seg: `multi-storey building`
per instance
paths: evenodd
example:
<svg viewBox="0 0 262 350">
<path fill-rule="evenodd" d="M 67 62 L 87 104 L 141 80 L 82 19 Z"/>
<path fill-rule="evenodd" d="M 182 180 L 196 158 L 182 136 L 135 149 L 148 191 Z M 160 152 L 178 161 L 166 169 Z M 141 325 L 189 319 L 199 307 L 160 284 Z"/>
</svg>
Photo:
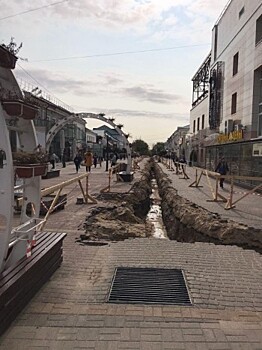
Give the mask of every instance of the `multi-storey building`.
<svg viewBox="0 0 262 350">
<path fill-rule="evenodd" d="M 217 21 L 212 32 L 212 46 L 209 64 L 209 77 L 207 86 L 207 74 L 204 74 L 204 86 L 201 98 L 194 99 L 190 116 L 190 131 L 193 136 L 192 143 L 197 138 L 194 147 L 197 152 L 199 163 L 210 169 L 214 169 L 216 163 L 221 155 L 226 156 L 232 174 L 261 176 L 262 172 L 262 5 L 261 0 L 231 0 Z M 193 93 L 198 92 L 194 83 L 193 77 Z M 202 65 L 197 74 L 201 77 L 200 71 L 204 70 Z M 200 157 L 201 148 L 204 156 Z"/>
</svg>

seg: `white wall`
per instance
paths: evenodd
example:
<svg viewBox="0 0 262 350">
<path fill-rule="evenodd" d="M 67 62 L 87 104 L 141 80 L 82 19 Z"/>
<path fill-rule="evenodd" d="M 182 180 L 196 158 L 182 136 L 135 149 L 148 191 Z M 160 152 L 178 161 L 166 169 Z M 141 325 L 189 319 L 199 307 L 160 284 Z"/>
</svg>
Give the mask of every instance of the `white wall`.
<svg viewBox="0 0 262 350">
<path fill-rule="evenodd" d="M 200 130 L 202 130 L 202 115 L 205 115 L 205 121 L 204 128 L 208 128 L 209 126 L 209 98 L 207 95 L 200 103 L 190 110 L 190 129 L 189 131 L 192 135 L 193 133 L 193 123 L 195 119 L 196 128 L 194 134 L 198 133 L 197 132 L 197 118 L 200 117 Z"/>
<path fill-rule="evenodd" d="M 262 4 L 261 0 L 232 0 L 224 14 L 217 24 L 218 29 L 217 52 L 217 56 L 216 61 L 221 61 L 225 62 L 224 88 L 223 103 L 223 120 L 220 126 L 220 131 L 224 131 L 225 120 L 231 119 L 238 120 L 251 131 L 253 103 L 254 70 L 262 65 L 262 43 L 255 45 L 256 25 L 256 21 L 262 13 Z M 233 77 L 233 56 L 239 51 L 239 56 L 238 73 Z M 232 94 L 237 93 L 237 109 L 236 113 L 231 115 L 231 110 Z M 244 12 L 239 19 L 239 12 L 244 6 Z M 212 54 L 211 66 L 216 63 Z M 214 41 L 212 47 L 214 51 Z"/>
</svg>

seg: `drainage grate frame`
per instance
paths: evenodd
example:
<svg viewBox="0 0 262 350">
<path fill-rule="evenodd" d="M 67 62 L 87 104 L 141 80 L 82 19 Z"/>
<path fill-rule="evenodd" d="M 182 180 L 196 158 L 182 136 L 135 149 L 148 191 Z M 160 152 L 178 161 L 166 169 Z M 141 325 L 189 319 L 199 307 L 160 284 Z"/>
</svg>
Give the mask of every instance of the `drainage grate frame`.
<svg viewBox="0 0 262 350">
<path fill-rule="evenodd" d="M 110 289 L 107 302 L 121 304 L 121 303 L 130 304 L 158 304 L 169 305 L 192 306 L 192 302 L 190 296 L 187 286 L 185 277 L 182 269 L 154 268 L 128 267 L 117 267 L 115 270 Z"/>
</svg>

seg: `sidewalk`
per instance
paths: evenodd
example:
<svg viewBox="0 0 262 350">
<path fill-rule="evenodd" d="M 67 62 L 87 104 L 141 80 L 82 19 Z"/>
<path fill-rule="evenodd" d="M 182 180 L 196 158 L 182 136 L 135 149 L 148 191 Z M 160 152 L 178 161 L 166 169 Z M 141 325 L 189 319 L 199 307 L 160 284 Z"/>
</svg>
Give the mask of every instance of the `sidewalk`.
<svg viewBox="0 0 262 350">
<path fill-rule="evenodd" d="M 260 254 L 233 246 L 221 246 L 208 243 L 181 243 L 164 239 L 145 238 L 141 239 L 131 239 L 102 246 L 85 246 L 74 243 L 79 234 L 78 227 L 91 205 L 75 205 L 75 199 L 71 198 L 65 210 L 52 214 L 47 227 L 58 229 L 68 229 L 68 234 L 64 242 L 64 260 L 61 266 L 21 313 L 0 340 L 0 350 L 42 350 L 46 349 L 65 350 L 77 349 L 114 350 L 134 349 L 145 350 L 179 349 L 188 350 L 262 350 L 262 260 Z M 112 304 L 106 303 L 115 269 L 120 266 L 167 268 L 183 269 L 192 301 L 192 306 Z M 98 168 L 90 176 L 91 195 L 95 193 L 105 183 L 105 171 Z M 61 170 L 61 180 L 73 176 L 73 165 Z M 115 183 L 112 191 L 127 191 L 130 187 L 130 183 Z M 178 183 L 187 181 L 174 179 Z M 136 173 L 137 180 L 141 173 Z"/>
<path fill-rule="evenodd" d="M 208 185 L 208 182 L 206 176 L 202 176 L 199 184 L 204 187 L 188 187 L 195 179 L 195 168 L 187 166 L 186 168 L 186 172 L 190 179 L 183 179 L 183 175 L 176 175 L 175 171 L 170 171 L 162 164 L 158 163 L 171 180 L 175 189 L 177 190 L 179 195 L 214 213 L 220 214 L 223 218 L 233 220 L 239 223 L 247 224 L 248 226 L 262 229 L 262 193 L 257 193 L 251 194 L 246 197 L 237 203 L 235 208 L 228 210 L 224 210 L 225 202 L 211 202 L 207 200 L 213 199 L 211 191 Z M 247 190 L 239 186 L 234 185 L 234 200 L 236 200 L 245 194 Z M 224 182 L 224 189 L 219 189 L 219 193 L 228 199 L 230 188 L 230 184 Z M 215 188 L 215 180 L 209 176 L 213 189 Z"/>
</svg>

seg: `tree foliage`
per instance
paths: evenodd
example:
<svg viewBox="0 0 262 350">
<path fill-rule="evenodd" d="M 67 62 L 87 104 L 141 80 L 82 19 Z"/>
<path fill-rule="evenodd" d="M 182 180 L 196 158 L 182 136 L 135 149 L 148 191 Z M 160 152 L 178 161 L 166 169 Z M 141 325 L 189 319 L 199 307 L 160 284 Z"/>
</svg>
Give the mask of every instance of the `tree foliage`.
<svg viewBox="0 0 262 350">
<path fill-rule="evenodd" d="M 136 153 L 140 155 L 148 155 L 149 153 L 149 148 L 148 144 L 144 141 L 140 139 L 136 139 L 132 144 L 132 149 L 133 153 Z"/>
<path fill-rule="evenodd" d="M 154 146 L 153 144 L 152 153 L 152 155 L 156 155 L 163 156 L 166 154 L 165 143 L 161 142 L 157 142 Z"/>
</svg>

